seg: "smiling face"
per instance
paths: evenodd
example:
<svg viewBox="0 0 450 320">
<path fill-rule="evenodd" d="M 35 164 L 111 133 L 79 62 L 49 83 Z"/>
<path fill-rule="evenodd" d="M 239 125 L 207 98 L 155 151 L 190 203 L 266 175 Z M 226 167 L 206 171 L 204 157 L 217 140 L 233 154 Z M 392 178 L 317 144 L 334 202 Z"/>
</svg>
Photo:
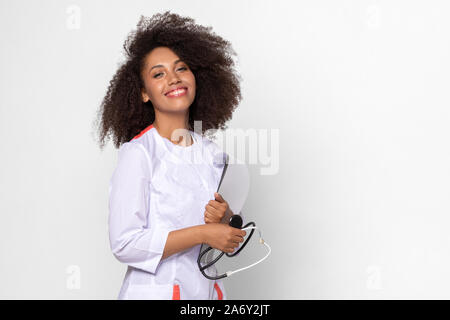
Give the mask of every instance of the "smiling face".
<svg viewBox="0 0 450 320">
<path fill-rule="evenodd" d="M 155 113 L 162 112 L 187 112 L 195 97 L 196 86 L 194 74 L 192 73 L 187 64 L 182 61 L 172 50 L 166 47 L 157 47 L 150 52 L 145 58 L 144 68 L 141 72 L 145 87 L 141 90 L 143 102 L 151 101 L 155 109 Z"/>
</svg>

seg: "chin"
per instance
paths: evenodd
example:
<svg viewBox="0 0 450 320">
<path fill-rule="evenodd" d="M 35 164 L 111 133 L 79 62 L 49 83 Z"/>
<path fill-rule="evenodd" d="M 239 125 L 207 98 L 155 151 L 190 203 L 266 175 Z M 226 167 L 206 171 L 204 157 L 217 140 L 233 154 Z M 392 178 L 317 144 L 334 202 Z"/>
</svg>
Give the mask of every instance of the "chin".
<svg viewBox="0 0 450 320">
<path fill-rule="evenodd" d="M 183 101 L 173 101 L 172 103 L 168 103 L 166 108 L 174 111 L 179 111 L 188 110 L 190 106 L 193 103 L 190 101 L 185 100 Z"/>
<path fill-rule="evenodd" d="M 169 112 L 180 112 L 187 111 L 189 109 L 190 105 L 184 104 L 182 105 L 173 105 L 167 106 L 166 110 Z"/>
</svg>

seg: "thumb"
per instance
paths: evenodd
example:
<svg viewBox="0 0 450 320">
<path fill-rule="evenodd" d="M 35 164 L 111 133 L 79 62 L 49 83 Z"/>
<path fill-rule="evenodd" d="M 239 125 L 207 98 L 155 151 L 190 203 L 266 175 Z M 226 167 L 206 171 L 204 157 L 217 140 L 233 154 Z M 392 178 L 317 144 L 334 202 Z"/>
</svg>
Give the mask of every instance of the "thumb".
<svg viewBox="0 0 450 320">
<path fill-rule="evenodd" d="M 215 195 L 215 199 L 220 202 L 224 202 L 224 200 L 220 194 L 216 192 L 213 194 Z"/>
</svg>

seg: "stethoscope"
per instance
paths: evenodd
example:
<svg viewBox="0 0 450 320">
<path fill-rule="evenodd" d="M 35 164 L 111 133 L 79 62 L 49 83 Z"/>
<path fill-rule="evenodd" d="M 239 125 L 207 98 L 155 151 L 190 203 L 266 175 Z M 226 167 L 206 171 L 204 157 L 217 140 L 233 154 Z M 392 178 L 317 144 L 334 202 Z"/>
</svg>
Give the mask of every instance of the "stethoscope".
<svg viewBox="0 0 450 320">
<path fill-rule="evenodd" d="M 263 239 L 261 230 L 257 228 L 255 222 L 249 222 L 242 228 L 243 221 L 240 215 L 235 214 L 230 218 L 229 225 L 235 228 L 238 228 L 245 231 L 247 230 L 251 230 L 250 234 L 236 252 L 230 253 L 222 252 L 213 260 L 204 265 L 201 265 L 201 261 L 204 256 L 214 248 L 210 247 L 200 252 L 197 261 L 199 269 L 203 275 L 207 278 L 211 280 L 215 280 L 220 279 L 231 276 L 233 274 L 245 270 L 254 266 L 266 259 L 270 255 L 271 251 L 270 247 Z M 211 276 L 206 274 L 205 270 L 210 267 L 214 265 L 224 254 L 229 257 L 233 257 L 240 253 L 249 241 L 254 233 L 255 229 L 257 229 L 259 234 L 259 242 L 267 247 L 268 251 L 266 255 L 261 259 L 254 263 L 248 266 L 232 271 L 228 271 L 221 275 L 215 276 Z M 228 166 L 228 155 L 226 155 L 226 159 L 225 164 L 219 184 L 217 191 L 218 192 Z"/>
</svg>

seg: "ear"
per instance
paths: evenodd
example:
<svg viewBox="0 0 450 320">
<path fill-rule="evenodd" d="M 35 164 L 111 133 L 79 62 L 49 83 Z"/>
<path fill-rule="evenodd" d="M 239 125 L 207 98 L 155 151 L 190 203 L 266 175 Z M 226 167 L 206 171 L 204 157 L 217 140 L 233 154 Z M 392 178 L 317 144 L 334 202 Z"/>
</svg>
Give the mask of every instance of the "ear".
<svg viewBox="0 0 450 320">
<path fill-rule="evenodd" d="M 145 103 L 149 101 L 150 99 L 146 92 L 145 93 L 145 89 L 143 87 L 141 90 L 142 101 Z"/>
</svg>

